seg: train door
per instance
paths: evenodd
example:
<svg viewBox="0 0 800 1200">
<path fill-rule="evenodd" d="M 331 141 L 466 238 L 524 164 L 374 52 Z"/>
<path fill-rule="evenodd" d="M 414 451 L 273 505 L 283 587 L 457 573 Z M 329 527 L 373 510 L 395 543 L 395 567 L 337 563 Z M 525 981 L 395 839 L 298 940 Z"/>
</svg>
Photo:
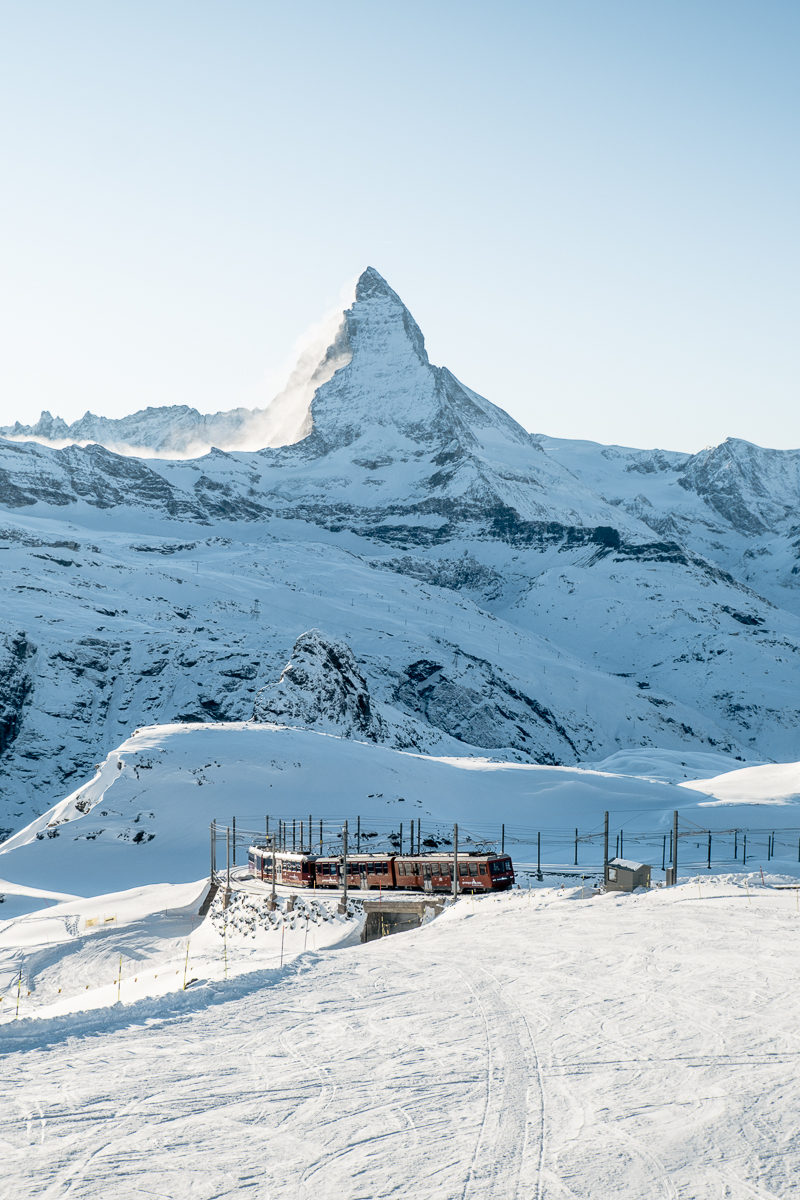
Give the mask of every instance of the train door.
<svg viewBox="0 0 800 1200">
<path fill-rule="evenodd" d="M 423 862 L 423 890 L 428 893 L 432 892 L 433 888 L 431 868 L 431 864 L 428 862 Z"/>
<path fill-rule="evenodd" d="M 364 890 L 368 890 L 368 881 L 367 877 L 368 873 L 368 863 L 362 861 L 360 864 L 360 888 Z"/>
</svg>

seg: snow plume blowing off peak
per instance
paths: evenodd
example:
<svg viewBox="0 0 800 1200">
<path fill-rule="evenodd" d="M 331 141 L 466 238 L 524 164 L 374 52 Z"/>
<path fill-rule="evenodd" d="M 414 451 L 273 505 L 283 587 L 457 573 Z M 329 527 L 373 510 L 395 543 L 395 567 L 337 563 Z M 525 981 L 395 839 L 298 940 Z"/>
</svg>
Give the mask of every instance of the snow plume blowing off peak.
<svg viewBox="0 0 800 1200">
<path fill-rule="evenodd" d="M 239 408 L 207 415 L 187 406 L 150 407 L 118 420 L 88 414 L 71 425 L 45 411 L 35 426 L 16 425 L 0 428 L 0 436 L 15 441 L 33 440 L 54 448 L 97 444 L 117 454 L 146 458 L 187 459 L 200 457 L 214 448 L 224 451 L 252 451 L 293 445 L 315 435 L 309 449 L 318 453 L 351 443 L 369 429 L 392 427 L 417 440 L 426 441 L 441 431 L 444 409 L 468 410 L 472 423 L 513 425 L 515 440 L 528 442 L 528 435 L 501 411 L 462 387 L 448 372 L 430 366 L 423 335 L 403 301 L 374 268 L 368 266 L 355 283 L 355 295 L 331 311 L 295 343 L 295 365 L 282 389 L 265 409 Z"/>
<path fill-rule="evenodd" d="M 283 387 L 265 409 L 238 408 L 205 415 L 186 405 L 149 407 L 117 420 L 88 413 L 71 424 L 45 410 L 35 425 L 24 426 L 20 422 L 0 428 L 0 437 L 15 441 L 34 441 L 56 449 L 97 444 L 119 455 L 147 458 L 188 459 L 200 457 L 215 448 L 225 451 L 250 451 L 293 444 L 305 438 L 312 429 L 310 406 L 318 389 L 352 358 L 343 311 L 353 303 L 354 283 L 342 289 L 341 302 L 295 341 L 291 370 L 285 367 L 279 374 L 289 377 Z"/>
</svg>

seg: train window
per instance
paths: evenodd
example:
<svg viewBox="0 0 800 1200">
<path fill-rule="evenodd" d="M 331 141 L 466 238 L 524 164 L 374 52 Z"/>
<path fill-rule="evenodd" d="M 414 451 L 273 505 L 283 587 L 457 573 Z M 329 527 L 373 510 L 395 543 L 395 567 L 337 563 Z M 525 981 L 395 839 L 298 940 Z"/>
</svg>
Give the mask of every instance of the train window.
<svg viewBox="0 0 800 1200">
<path fill-rule="evenodd" d="M 504 868 L 506 872 L 511 871 L 512 867 L 511 861 L 507 858 L 504 862 Z"/>
<path fill-rule="evenodd" d="M 478 867 L 476 863 L 469 863 L 470 871 L 471 876 L 478 876 Z"/>
<path fill-rule="evenodd" d="M 401 862 L 397 864 L 398 869 L 398 873 L 403 876 L 406 874 L 406 868 L 404 863 Z"/>
<path fill-rule="evenodd" d="M 463 863 L 459 863 L 459 875 L 469 875 L 469 864 Z"/>
<path fill-rule="evenodd" d="M 487 873 L 485 864 L 480 864 L 480 873 L 481 875 L 485 875 Z"/>
</svg>

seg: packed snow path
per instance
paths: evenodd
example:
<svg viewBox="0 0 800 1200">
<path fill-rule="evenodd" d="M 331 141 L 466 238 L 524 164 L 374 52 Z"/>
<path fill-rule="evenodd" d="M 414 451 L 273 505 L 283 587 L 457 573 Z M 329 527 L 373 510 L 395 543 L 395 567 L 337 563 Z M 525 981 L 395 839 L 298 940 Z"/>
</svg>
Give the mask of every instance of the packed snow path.
<svg viewBox="0 0 800 1200">
<path fill-rule="evenodd" d="M 796 894 L 703 879 L 669 891 L 579 899 L 581 893 L 547 890 L 460 903 L 437 921 L 415 932 L 324 954 L 303 954 L 281 972 L 267 970 L 175 996 L 78 1016 L 74 1024 L 28 1021 L 5 1027 L 2 1197 L 77 1197 L 333 1197 L 356 1200 L 405 1195 L 420 1200 L 638 1197 L 689 1200 L 795 1196 L 800 1167 L 800 1035 L 796 1021 L 800 916 Z"/>
</svg>

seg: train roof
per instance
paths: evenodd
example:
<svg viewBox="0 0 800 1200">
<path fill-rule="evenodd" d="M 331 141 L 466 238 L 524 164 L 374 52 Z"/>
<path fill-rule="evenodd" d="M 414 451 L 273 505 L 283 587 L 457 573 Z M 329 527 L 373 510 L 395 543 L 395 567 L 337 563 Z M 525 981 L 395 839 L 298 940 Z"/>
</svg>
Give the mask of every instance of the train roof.
<svg viewBox="0 0 800 1200">
<path fill-rule="evenodd" d="M 441 850 L 428 850 L 421 853 L 414 852 L 401 854 L 393 850 L 381 852 L 377 851 L 366 853 L 347 853 L 348 861 L 383 861 L 393 858 L 404 861 L 452 859 L 453 852 L 451 848 Z M 322 854 L 277 849 L 276 854 L 281 858 L 299 861 L 337 861 L 342 858 L 342 853 Z M 481 858 L 493 858 L 510 857 L 509 852 L 466 850 L 459 849 L 458 856 L 460 860 L 472 857 Z M 250 845 L 248 850 L 265 854 L 272 853 L 272 846 Z"/>
</svg>

